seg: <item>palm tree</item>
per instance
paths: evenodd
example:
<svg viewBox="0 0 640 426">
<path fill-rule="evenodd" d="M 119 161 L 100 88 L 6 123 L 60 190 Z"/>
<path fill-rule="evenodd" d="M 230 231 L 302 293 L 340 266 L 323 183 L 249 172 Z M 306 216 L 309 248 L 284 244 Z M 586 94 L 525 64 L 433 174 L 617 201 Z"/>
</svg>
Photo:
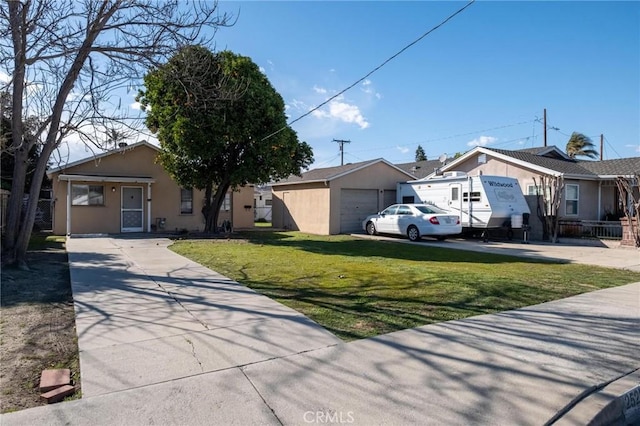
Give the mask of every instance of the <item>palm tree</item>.
<svg viewBox="0 0 640 426">
<path fill-rule="evenodd" d="M 598 157 L 599 153 L 595 150 L 595 146 L 591 139 L 583 134 L 577 132 L 573 132 L 566 146 L 566 152 L 570 158 L 574 158 L 578 156 L 582 156 L 594 159 Z"/>
</svg>

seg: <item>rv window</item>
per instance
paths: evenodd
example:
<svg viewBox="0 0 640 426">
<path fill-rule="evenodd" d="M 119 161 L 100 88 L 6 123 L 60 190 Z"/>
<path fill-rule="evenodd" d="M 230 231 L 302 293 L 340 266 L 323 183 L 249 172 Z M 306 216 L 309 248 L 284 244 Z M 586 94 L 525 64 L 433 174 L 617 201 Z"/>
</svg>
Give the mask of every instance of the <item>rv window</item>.
<svg viewBox="0 0 640 426">
<path fill-rule="evenodd" d="M 402 203 L 411 204 L 412 204 L 416 201 L 415 200 L 414 196 L 403 196 L 402 201 Z"/>
<path fill-rule="evenodd" d="M 471 193 L 471 202 L 477 202 L 481 201 L 481 193 L 479 192 L 475 192 L 475 191 Z M 469 200 L 469 193 L 465 192 L 463 194 L 463 201 L 468 202 Z"/>
<path fill-rule="evenodd" d="M 458 201 L 459 199 L 459 188 L 457 187 L 452 187 L 451 190 L 451 200 L 454 201 Z"/>
</svg>

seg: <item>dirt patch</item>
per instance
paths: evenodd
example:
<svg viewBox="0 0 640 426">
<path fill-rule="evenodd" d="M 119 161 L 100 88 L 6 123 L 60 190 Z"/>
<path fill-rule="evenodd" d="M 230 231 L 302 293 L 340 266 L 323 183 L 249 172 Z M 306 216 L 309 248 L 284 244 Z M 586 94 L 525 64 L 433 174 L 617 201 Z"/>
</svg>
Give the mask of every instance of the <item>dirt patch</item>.
<svg viewBox="0 0 640 426">
<path fill-rule="evenodd" d="M 75 318 L 69 274 L 67 253 L 61 243 L 54 243 L 53 246 L 28 253 L 28 263 L 31 270 L 25 271 L 12 268 L 2 268 L 0 328 L 0 381 L 1 385 L 0 412 L 7 412 L 20 410 L 45 404 L 40 400 L 39 381 L 42 370 L 49 368 L 70 368 L 74 385 L 79 386 L 79 368 L 77 338 L 75 327 Z M 80 390 L 71 398 L 79 398 Z"/>
</svg>

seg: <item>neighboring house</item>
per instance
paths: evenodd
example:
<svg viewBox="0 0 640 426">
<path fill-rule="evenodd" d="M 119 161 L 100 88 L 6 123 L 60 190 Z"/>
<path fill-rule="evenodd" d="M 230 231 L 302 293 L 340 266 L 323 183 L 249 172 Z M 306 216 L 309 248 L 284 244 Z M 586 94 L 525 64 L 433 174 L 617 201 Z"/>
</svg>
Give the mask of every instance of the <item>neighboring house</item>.
<svg viewBox="0 0 640 426">
<path fill-rule="evenodd" d="M 408 163 L 396 164 L 396 168 L 397 167 L 414 176 L 414 179 L 420 179 L 433 174 L 437 170 L 441 168 L 447 163 L 453 161 L 453 159 L 448 159 L 443 163 L 438 160 L 428 160 Z"/>
<path fill-rule="evenodd" d="M 357 232 L 361 231 L 361 222 L 369 215 L 382 210 L 396 201 L 396 183 L 416 178 L 412 174 L 382 159 L 368 161 L 329 168 L 316 169 L 303 173 L 301 177 L 295 176 L 272 184 L 273 200 L 273 226 L 288 229 L 323 235 Z"/>
<path fill-rule="evenodd" d="M 201 211 L 204 201 L 203 192 L 193 189 L 180 187 L 156 160 L 159 148 L 144 141 L 116 149 L 51 170 L 47 173 L 52 181 L 54 204 L 54 215 L 53 232 L 58 235 L 166 231 L 202 231 L 204 227 L 204 217 Z M 230 191 L 221 209 L 219 221 L 230 220 L 234 228 L 253 228 L 253 186 L 248 186 L 236 191 Z"/>
<path fill-rule="evenodd" d="M 635 173 L 640 173 L 640 157 L 599 161 L 583 161 L 571 159 L 555 146 L 511 151 L 484 147 L 476 147 L 458 158 L 443 166 L 439 171 L 462 171 L 472 175 L 478 173 L 513 177 L 517 178 L 526 195 L 536 195 L 535 180 L 540 184 L 539 176 L 563 176 L 564 186 L 559 214 L 564 219 L 593 221 L 618 218 L 622 215 L 620 195 L 615 182 L 617 176 L 631 177 Z"/>
<path fill-rule="evenodd" d="M 254 189 L 254 210 L 255 214 L 254 217 L 255 221 L 259 221 L 272 222 L 272 192 L 271 185 L 256 185 Z"/>
</svg>

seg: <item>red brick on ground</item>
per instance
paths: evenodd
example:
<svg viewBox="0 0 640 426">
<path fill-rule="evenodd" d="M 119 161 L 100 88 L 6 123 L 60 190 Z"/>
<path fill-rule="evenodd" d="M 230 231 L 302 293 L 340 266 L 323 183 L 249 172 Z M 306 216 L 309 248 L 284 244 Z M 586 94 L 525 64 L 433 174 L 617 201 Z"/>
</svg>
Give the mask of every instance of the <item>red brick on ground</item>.
<svg viewBox="0 0 640 426">
<path fill-rule="evenodd" d="M 40 395 L 45 401 L 49 404 L 58 402 L 62 400 L 67 396 L 72 395 L 75 391 L 75 387 L 70 385 L 65 385 Z"/>
<path fill-rule="evenodd" d="M 49 369 L 42 371 L 40 382 L 40 392 L 44 393 L 66 385 L 70 385 L 71 381 L 71 376 L 70 369 Z"/>
</svg>

